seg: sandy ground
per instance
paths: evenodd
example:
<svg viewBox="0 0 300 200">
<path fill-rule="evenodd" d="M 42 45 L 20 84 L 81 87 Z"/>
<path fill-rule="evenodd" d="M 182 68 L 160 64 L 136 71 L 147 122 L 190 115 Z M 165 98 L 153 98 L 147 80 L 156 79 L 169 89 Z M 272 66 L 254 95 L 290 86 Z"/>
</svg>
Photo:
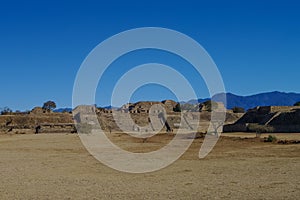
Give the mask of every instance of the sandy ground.
<svg viewBox="0 0 300 200">
<path fill-rule="evenodd" d="M 199 139 L 195 140 L 191 147 L 178 161 L 166 168 L 156 172 L 143 174 L 131 174 L 119 172 L 109 168 L 97 161 L 86 151 L 77 135 L 68 134 L 12 135 L 0 135 L 0 199 L 299 199 L 300 193 L 300 144 L 285 145 L 266 143 L 253 139 L 238 139 L 237 136 L 246 136 L 242 133 L 235 133 L 221 138 L 211 154 L 201 161 L 198 157 L 199 149 L 203 140 Z M 157 136 L 149 139 L 144 143 L 139 139 L 133 139 L 128 136 L 119 134 L 112 134 L 111 139 L 122 148 L 136 152 L 141 152 L 159 148 L 173 136 Z M 278 134 L 277 137 L 300 139 L 300 134 Z"/>
</svg>

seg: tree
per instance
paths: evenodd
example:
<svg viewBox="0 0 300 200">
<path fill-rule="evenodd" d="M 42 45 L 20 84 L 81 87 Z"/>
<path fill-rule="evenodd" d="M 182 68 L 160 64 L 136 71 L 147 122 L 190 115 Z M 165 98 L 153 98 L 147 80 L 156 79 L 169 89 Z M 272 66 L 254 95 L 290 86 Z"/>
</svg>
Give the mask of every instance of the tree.
<svg viewBox="0 0 300 200">
<path fill-rule="evenodd" d="M 300 106 L 300 101 L 296 103 L 295 102 L 294 106 Z"/>
<path fill-rule="evenodd" d="M 1 112 L 1 115 L 6 115 L 12 113 L 12 110 L 10 108 L 6 107 L 5 106 L 2 110 L 1 108 L 0 114 Z"/>
<path fill-rule="evenodd" d="M 56 108 L 56 103 L 53 101 L 48 101 L 46 102 L 45 102 L 42 108 L 45 110 L 50 111 L 51 111 Z"/>
<path fill-rule="evenodd" d="M 236 107 L 232 108 L 233 113 L 245 113 L 245 109 L 241 107 Z"/>
</svg>

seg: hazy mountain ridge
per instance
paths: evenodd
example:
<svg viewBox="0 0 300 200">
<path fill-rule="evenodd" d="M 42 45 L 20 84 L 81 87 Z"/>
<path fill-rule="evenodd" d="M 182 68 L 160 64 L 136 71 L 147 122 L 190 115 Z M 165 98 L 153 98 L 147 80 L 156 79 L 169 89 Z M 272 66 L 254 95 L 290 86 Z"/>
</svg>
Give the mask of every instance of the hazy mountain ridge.
<svg viewBox="0 0 300 200">
<path fill-rule="evenodd" d="M 270 92 L 255 94 L 256 95 L 243 96 L 237 95 L 230 93 L 223 93 L 215 95 L 211 98 L 215 101 L 223 102 L 224 103 L 223 99 L 226 94 L 227 104 L 226 108 L 230 109 L 237 106 L 237 107 L 241 107 L 247 109 L 253 108 L 257 106 L 293 106 L 295 103 L 300 101 L 300 94 L 298 93 L 290 93 L 274 91 L 275 92 Z M 198 99 L 190 100 L 186 102 L 179 102 L 182 104 L 188 103 L 189 104 L 193 104 L 202 103 L 206 101 L 210 100 L 210 98 L 204 98 L 202 99 Z M 57 109 L 54 111 L 59 112 L 68 111 L 68 112 L 73 110 L 70 108 L 65 108 L 61 109 Z M 116 108 L 111 106 L 107 106 L 103 108 L 109 109 Z"/>
<path fill-rule="evenodd" d="M 215 95 L 211 98 L 215 101 L 220 101 L 224 103 L 223 99 L 226 94 L 227 104 L 226 108 L 230 109 L 236 106 L 241 107 L 248 109 L 253 108 L 257 106 L 293 106 L 296 102 L 300 101 L 300 94 L 296 93 L 288 93 L 275 91 L 275 92 L 260 93 L 258 94 L 246 96 L 241 96 L 230 93 L 224 93 Z M 202 99 L 197 100 L 201 102 L 204 100 Z"/>
</svg>

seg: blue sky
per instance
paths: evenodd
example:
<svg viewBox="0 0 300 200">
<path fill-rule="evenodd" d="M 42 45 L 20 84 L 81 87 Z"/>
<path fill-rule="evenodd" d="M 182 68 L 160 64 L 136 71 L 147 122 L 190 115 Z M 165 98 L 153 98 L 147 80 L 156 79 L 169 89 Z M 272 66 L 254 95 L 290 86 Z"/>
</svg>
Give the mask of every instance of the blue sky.
<svg viewBox="0 0 300 200">
<path fill-rule="evenodd" d="M 245 95 L 268 91 L 300 92 L 299 82 L 300 66 L 300 3 L 296 1 L 170 1 L 157 1 L 5 1 L 1 1 L 0 12 L 0 64 L 1 68 L 0 88 L 2 92 L 0 100 L 0 107 L 8 106 L 13 109 L 27 110 L 37 106 L 41 106 L 46 100 L 53 100 L 57 102 L 58 107 L 70 107 L 72 103 L 72 90 L 77 71 L 85 58 L 92 49 L 102 41 L 115 34 L 129 29 L 148 26 L 163 27 L 179 31 L 193 38 L 203 46 L 214 60 L 218 67 L 224 80 L 226 91 L 241 95 Z M 144 86 L 133 95 L 132 100 L 147 99 L 162 99 L 174 96 L 166 89 L 155 86 Z M 110 74 L 113 79 L 107 79 L 107 87 L 99 87 L 97 93 L 97 104 L 106 105 L 110 104 L 109 97 L 109 89 L 122 71 L 116 67 Z M 134 60 L 127 59 L 128 63 L 152 61 L 145 52 Z M 200 79 L 198 93 L 199 97 L 207 97 L 207 91 Z M 158 56 L 158 61 L 165 61 L 156 53 L 155 60 Z M 177 65 L 176 59 L 169 64 Z"/>
</svg>

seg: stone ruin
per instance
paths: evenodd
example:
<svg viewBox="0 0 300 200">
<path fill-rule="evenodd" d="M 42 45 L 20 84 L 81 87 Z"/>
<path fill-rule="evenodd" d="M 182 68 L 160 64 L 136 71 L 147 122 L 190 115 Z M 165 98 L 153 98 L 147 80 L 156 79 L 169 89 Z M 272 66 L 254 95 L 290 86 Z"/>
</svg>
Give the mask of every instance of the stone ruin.
<svg viewBox="0 0 300 200">
<path fill-rule="evenodd" d="M 205 129 L 207 123 L 210 119 L 210 113 L 204 109 L 200 112 L 173 112 L 178 104 L 177 102 L 170 100 L 166 100 L 161 102 L 140 102 L 127 104 L 118 109 L 113 109 L 97 108 L 94 106 L 78 106 L 70 113 L 56 113 L 46 111 L 40 107 L 36 107 L 29 112 L 23 113 L 12 113 L 9 115 L 0 115 L 0 133 L 75 133 L 77 129 L 76 130 L 74 119 L 77 124 L 86 125 L 96 129 L 100 127 L 107 132 L 118 131 L 122 131 L 116 122 L 114 116 L 117 112 L 117 116 L 123 127 L 130 132 L 156 132 L 160 130 L 163 132 L 170 132 L 178 130 L 180 127 L 189 131 L 196 131 L 200 118 L 205 125 L 201 128 Z M 229 113 L 228 120 L 232 121 L 237 119 L 237 117 Z"/>
<path fill-rule="evenodd" d="M 258 125 L 272 128 L 272 132 L 300 132 L 300 106 L 260 106 L 255 108 L 248 110 L 238 121 L 233 124 L 230 124 L 223 127 L 223 132 L 245 132 L 252 131 L 248 128 L 252 125 Z"/>
<path fill-rule="evenodd" d="M 13 113 L 6 115 L 0 115 L 0 133 L 15 133 L 19 134 L 34 133 L 74 133 L 76 130 L 73 121 L 72 114 L 68 113 L 58 113 L 50 112 L 46 111 L 39 107 L 36 107 L 29 112 L 17 113 Z"/>
<path fill-rule="evenodd" d="M 127 113 L 149 113 L 152 106 L 156 104 L 160 105 L 165 109 L 167 113 L 171 113 L 174 112 L 174 109 L 178 103 L 174 101 L 170 100 L 166 100 L 161 102 L 145 101 L 134 103 L 129 103 L 122 106 L 119 110 L 120 112 Z M 162 110 L 158 110 L 157 112 L 162 112 Z"/>
</svg>

